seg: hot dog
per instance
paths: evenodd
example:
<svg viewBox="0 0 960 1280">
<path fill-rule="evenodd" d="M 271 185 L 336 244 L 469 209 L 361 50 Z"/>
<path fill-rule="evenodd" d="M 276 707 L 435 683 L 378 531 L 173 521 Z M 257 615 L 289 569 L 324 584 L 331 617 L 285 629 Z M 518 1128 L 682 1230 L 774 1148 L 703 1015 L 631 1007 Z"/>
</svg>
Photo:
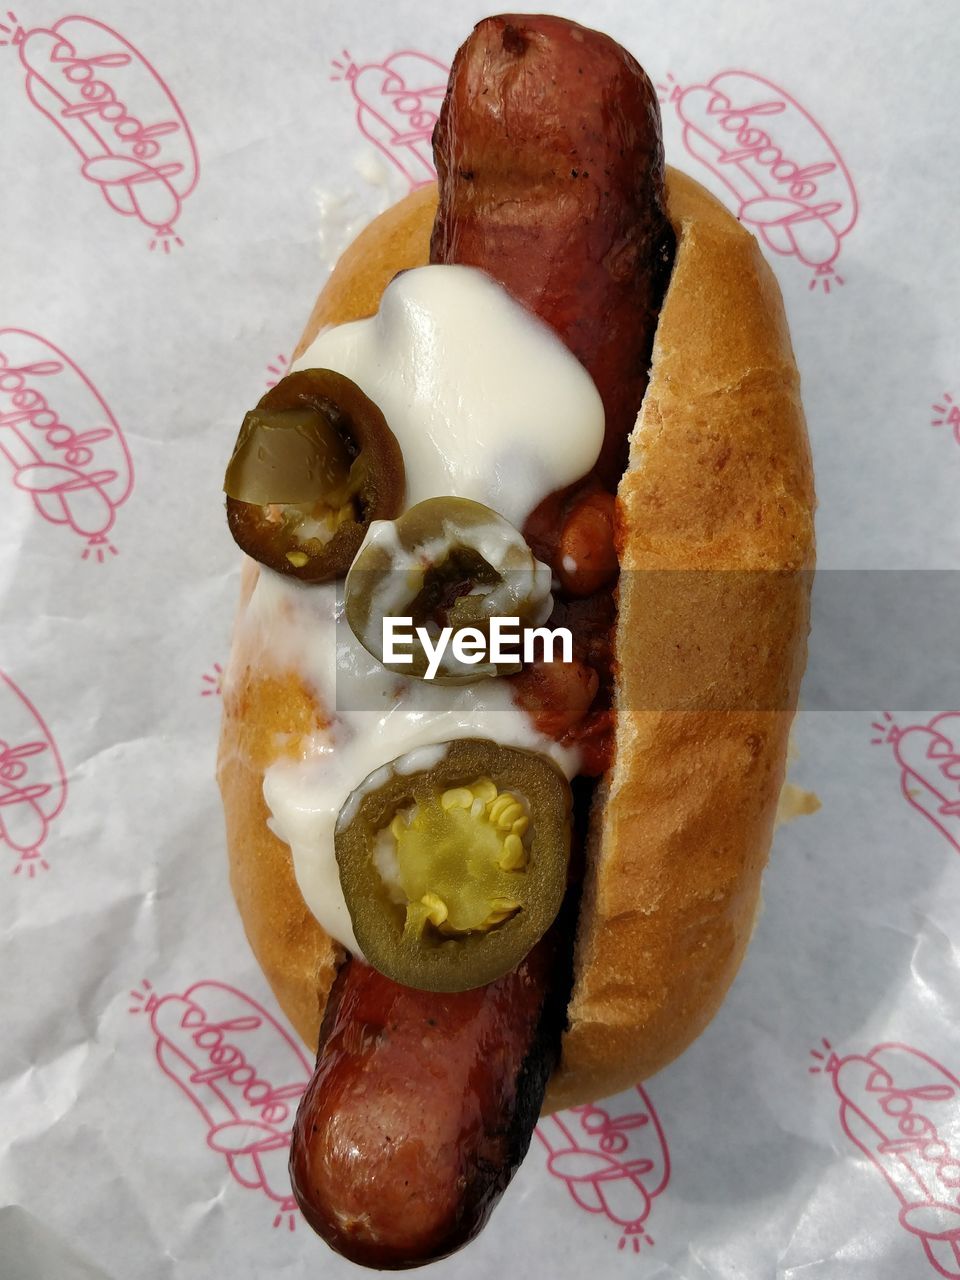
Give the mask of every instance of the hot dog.
<svg viewBox="0 0 960 1280">
<path fill-rule="evenodd" d="M 785 743 L 803 662 L 814 499 L 796 377 L 776 289 L 751 239 L 696 186 L 671 174 L 666 218 L 656 97 L 638 64 L 608 38 L 558 18 L 510 16 L 483 21 L 457 55 L 435 138 L 440 200 L 419 193 L 368 230 L 340 263 L 306 330 L 372 313 L 394 272 L 430 261 L 481 269 L 556 334 L 590 374 L 603 404 L 604 430 L 591 467 L 526 510 L 522 535 L 557 579 L 553 618 L 568 622 L 576 644 L 572 662 L 532 664 L 503 682 L 534 732 L 576 753 L 580 777 L 604 776 L 596 796 L 584 780 L 574 786 L 576 838 L 567 910 L 516 966 L 492 982 L 444 994 L 391 980 L 357 957 L 335 970 L 340 954 L 303 906 L 285 846 L 269 832 L 260 783 L 286 752 L 311 754 L 310 735 L 329 735 L 334 708 L 318 699 L 294 663 L 280 664 L 249 603 L 241 618 L 227 685 L 221 769 L 234 888 L 252 944 L 282 1001 L 309 1041 L 324 1010 L 317 1070 L 294 1127 L 291 1168 L 295 1192 L 311 1225 L 350 1258 L 374 1266 L 410 1266 L 443 1255 L 478 1231 L 525 1151 L 551 1075 L 547 1106 L 599 1097 L 664 1064 L 700 1031 L 721 1000 L 746 945 L 784 764 Z M 734 611 L 704 603 L 714 589 L 697 574 L 658 622 L 645 576 L 621 580 L 618 615 L 612 592 L 618 569 L 777 569 L 779 591 L 738 581 Z M 644 397 L 653 341 L 671 372 L 652 397 Z M 656 427 L 621 475 L 641 402 L 640 436 Z M 584 846 L 586 864 L 571 990 L 575 905 Z M 703 710 L 696 698 L 719 683 L 732 700 Z M 676 233 L 678 258 L 661 314 Z M 734 336 L 721 331 L 731 314 L 739 320 Z M 716 410 L 716 391 L 735 389 Z"/>
<path fill-rule="evenodd" d="M 430 261 L 483 268 L 551 327 L 591 373 L 604 401 L 606 433 L 595 471 L 567 492 L 550 496 L 527 520 L 524 532 L 571 594 L 585 598 L 611 587 L 617 575 L 612 494 L 602 484 L 617 485 L 646 378 L 658 307 L 672 255 L 673 233 L 665 214 L 662 149 L 654 90 L 640 66 L 607 37 L 557 18 L 501 17 L 481 22 L 456 56 L 434 138 L 440 200 L 431 238 Z M 383 1268 L 442 1257 L 478 1231 L 524 1155 L 557 1057 L 568 990 L 555 962 L 559 946 L 572 950 L 572 939 L 552 937 L 503 980 L 441 1001 L 388 981 L 372 967 L 351 961 L 331 996 L 313 1083 L 301 1107 L 292 1143 L 292 1181 L 300 1205 L 314 1229 L 351 1260 Z M 603 772 L 610 732 L 608 693 L 610 656 L 591 653 L 591 635 L 611 636 L 613 615 L 602 607 L 602 627 L 571 626 L 578 647 L 573 663 L 530 666 L 515 682 L 515 696 L 541 730 L 560 740 L 588 742 L 580 769 Z M 511 201 L 512 193 L 539 192 L 536 225 L 531 225 L 529 200 Z M 582 94 L 573 102 L 563 101 L 574 77 Z"/>
</svg>

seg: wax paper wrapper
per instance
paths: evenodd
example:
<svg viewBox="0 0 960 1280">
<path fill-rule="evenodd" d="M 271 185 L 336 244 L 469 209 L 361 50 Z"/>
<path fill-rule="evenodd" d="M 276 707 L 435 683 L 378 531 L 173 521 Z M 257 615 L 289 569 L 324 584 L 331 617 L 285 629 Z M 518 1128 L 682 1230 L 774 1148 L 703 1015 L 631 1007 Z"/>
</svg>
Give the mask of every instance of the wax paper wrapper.
<svg viewBox="0 0 960 1280">
<path fill-rule="evenodd" d="M 238 585 L 238 558 L 222 520 L 221 473 L 243 412 L 282 374 L 315 295 L 342 246 L 373 213 L 433 176 L 429 139 L 452 54 L 483 8 L 434 0 L 172 4 L 103 0 L 74 15 L 58 0 L 9 0 L 0 14 L 0 865 L 4 1012 L 0 1052 L 0 1274 L 3 1280 L 353 1275 L 300 1220 L 285 1177 L 289 1126 L 312 1067 L 251 958 L 228 890 L 222 821 L 213 776 L 220 687 Z M 534 1275 L 833 1280 L 960 1277 L 960 702 L 953 641 L 926 644 L 960 561 L 960 391 L 956 6 L 952 4 L 607 2 L 558 7 L 636 52 L 660 90 L 667 158 L 709 187 L 757 234 L 786 296 L 818 472 L 821 583 L 849 608 L 844 624 L 816 631 L 790 776 L 823 806 L 778 831 L 752 950 L 724 1008 L 705 1035 L 669 1070 L 616 1098 L 541 1121 L 526 1161 L 480 1240 L 433 1271 L 436 1276 Z M 852 688 L 873 637 L 887 646 L 885 668 Z"/>
</svg>

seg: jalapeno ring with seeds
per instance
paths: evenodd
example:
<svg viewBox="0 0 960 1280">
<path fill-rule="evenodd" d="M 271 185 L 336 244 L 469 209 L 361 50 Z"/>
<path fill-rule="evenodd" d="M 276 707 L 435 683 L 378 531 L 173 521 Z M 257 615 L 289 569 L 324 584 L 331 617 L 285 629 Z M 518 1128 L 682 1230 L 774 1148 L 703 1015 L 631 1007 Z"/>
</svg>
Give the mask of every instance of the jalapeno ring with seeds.
<svg viewBox="0 0 960 1280">
<path fill-rule="evenodd" d="M 264 395 L 255 409 L 245 416 L 224 480 L 229 530 L 241 549 L 265 566 L 305 582 L 320 582 L 345 575 L 372 521 L 393 518 L 402 508 L 405 485 L 402 453 L 379 408 L 350 379 L 329 369 L 308 369 L 290 374 Z"/>
<path fill-rule="evenodd" d="M 414 638 L 409 662 L 385 661 L 383 629 L 387 617 L 411 617 L 414 627 L 423 626 L 435 641 L 443 627 L 450 626 L 453 634 L 471 628 L 488 641 L 492 617 L 516 619 L 518 636 L 521 628 L 542 626 L 552 611 L 550 567 L 537 560 L 520 532 L 499 514 L 480 503 L 454 496 L 422 500 L 393 521 L 373 523 L 346 579 L 344 600 L 347 619 L 359 642 L 391 672 L 424 679 L 430 663 L 422 642 Z M 438 683 L 465 683 L 519 671 L 520 661 L 462 663 L 448 644 L 434 677 Z"/>
<path fill-rule="evenodd" d="M 513 970 L 549 927 L 560 909 L 566 886 L 570 844 L 570 785 L 548 757 L 483 739 L 460 739 L 407 753 L 370 774 L 341 807 L 334 838 L 340 880 L 359 946 L 369 963 L 395 982 L 425 990 L 456 992 L 484 985 Z"/>
</svg>

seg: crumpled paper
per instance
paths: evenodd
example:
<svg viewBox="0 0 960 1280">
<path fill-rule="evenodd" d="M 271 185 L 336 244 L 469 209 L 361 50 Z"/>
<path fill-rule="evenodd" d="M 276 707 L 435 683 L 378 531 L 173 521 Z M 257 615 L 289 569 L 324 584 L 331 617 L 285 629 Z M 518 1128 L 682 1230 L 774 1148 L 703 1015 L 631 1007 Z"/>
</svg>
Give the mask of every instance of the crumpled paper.
<svg viewBox="0 0 960 1280">
<path fill-rule="evenodd" d="M 229 893 L 214 764 L 220 689 L 239 572 L 221 511 L 221 472 L 243 411 L 282 373 L 325 272 L 352 233 L 383 206 L 431 176 L 429 136 L 453 50 L 484 10 L 473 4 L 412 3 L 159 5 L 103 0 L 77 17 L 56 0 L 15 1 L 0 13 L 0 279 L 0 906 L 5 1018 L 0 1047 L 0 1274 L 7 1280 L 351 1274 L 298 1220 L 285 1174 L 287 1131 L 311 1067 L 249 955 Z M 778 831 L 754 945 L 721 1015 L 678 1063 L 626 1095 L 541 1122 L 527 1160 L 482 1238 L 434 1273 L 477 1278 L 505 1265 L 518 1274 L 898 1280 L 960 1274 L 960 1032 L 956 922 L 960 890 L 960 694 L 947 682 L 914 711 L 886 705 L 802 712 L 795 733 L 794 783 L 818 794 L 823 808 Z M 613 1 L 560 8 L 613 34 L 641 58 L 661 92 L 667 158 L 708 186 L 756 232 L 785 292 L 818 473 L 820 564 L 828 569 L 955 570 L 960 562 L 960 352 L 956 344 L 958 161 L 955 9 L 947 0 L 893 11 L 859 4 L 637 5 Z"/>
</svg>

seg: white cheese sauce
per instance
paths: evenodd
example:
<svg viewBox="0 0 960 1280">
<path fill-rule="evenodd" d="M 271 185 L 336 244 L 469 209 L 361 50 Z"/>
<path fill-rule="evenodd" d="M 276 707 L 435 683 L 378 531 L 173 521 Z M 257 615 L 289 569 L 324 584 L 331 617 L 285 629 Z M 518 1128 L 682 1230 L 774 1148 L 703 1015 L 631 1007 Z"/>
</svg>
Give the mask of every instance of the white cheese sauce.
<svg viewBox="0 0 960 1280">
<path fill-rule="evenodd" d="M 596 460 L 603 440 L 604 410 L 591 376 L 549 328 L 517 302 L 486 273 L 471 267 L 439 264 L 408 270 L 390 282 L 376 316 L 323 331 L 291 368 L 330 368 L 351 378 L 380 407 L 404 454 L 407 506 L 434 496 L 459 496 L 485 503 L 519 528 L 541 499 L 588 473 Z"/>
<path fill-rule="evenodd" d="M 467 267 L 434 265 L 405 272 L 387 287 L 377 316 L 323 331 L 293 368 L 328 367 L 351 378 L 382 410 L 403 451 L 407 480 L 406 504 L 449 494 L 486 503 L 518 527 L 545 497 L 581 477 L 593 467 L 603 439 L 604 418 L 601 400 L 589 375 L 552 332 L 481 271 Z M 272 830 L 291 847 L 296 878 L 306 904 L 326 931 L 349 950 L 360 954 L 339 882 L 332 835 L 341 806 L 370 773 L 399 756 L 418 748 L 424 768 L 443 757 L 441 744 L 459 737 L 481 737 L 550 755 L 570 778 L 577 772 L 578 754 L 539 734 L 502 679 L 488 679 L 459 687 L 405 679 L 387 671 L 358 643 L 345 619 L 337 585 L 302 586 L 261 567 L 258 583 L 239 623 L 242 649 L 254 644 L 280 668 L 298 672 L 330 717 L 330 725 L 307 738 L 299 759 L 281 759 L 266 770 L 264 790 Z"/>
</svg>

